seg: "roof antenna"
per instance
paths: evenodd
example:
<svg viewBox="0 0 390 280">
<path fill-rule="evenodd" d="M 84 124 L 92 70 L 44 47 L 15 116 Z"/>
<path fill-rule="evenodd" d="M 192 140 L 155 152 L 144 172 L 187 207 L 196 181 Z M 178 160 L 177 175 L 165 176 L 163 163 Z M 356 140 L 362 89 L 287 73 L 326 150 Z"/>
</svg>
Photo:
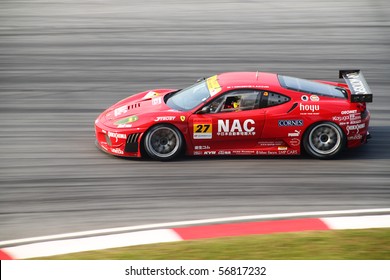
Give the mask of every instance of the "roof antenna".
<svg viewBox="0 0 390 280">
<path fill-rule="evenodd" d="M 257 70 L 256 75 L 256 80 L 258 80 L 258 76 L 259 72 Z"/>
</svg>

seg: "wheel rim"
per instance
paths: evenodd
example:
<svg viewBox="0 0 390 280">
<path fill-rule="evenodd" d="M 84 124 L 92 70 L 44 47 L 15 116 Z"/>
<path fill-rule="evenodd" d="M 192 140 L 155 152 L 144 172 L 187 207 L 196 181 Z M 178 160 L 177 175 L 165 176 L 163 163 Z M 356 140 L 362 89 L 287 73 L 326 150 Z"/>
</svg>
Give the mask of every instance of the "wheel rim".
<svg viewBox="0 0 390 280">
<path fill-rule="evenodd" d="M 167 127 L 159 128 L 151 132 L 149 138 L 147 142 L 148 150 L 156 156 L 163 158 L 169 157 L 173 155 L 178 150 L 179 146 L 179 137 L 176 131 Z"/>
<path fill-rule="evenodd" d="M 315 152 L 322 155 L 327 155 L 331 154 L 336 151 L 340 147 L 341 141 L 341 134 L 339 130 L 332 125 L 326 124 L 320 124 L 312 129 L 309 136 L 309 144 L 311 149 Z"/>
</svg>

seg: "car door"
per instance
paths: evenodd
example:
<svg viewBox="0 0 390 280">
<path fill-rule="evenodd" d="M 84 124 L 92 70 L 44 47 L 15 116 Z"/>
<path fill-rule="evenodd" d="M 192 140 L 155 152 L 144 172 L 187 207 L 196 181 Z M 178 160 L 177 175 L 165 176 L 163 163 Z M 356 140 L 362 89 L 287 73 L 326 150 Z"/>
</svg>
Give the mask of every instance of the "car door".
<svg viewBox="0 0 390 280">
<path fill-rule="evenodd" d="M 189 118 L 189 124 L 191 139 L 196 154 L 247 154 L 253 152 L 255 146 L 256 146 L 264 125 L 265 118 L 263 109 L 259 109 L 259 105 L 262 92 L 251 89 L 242 89 L 228 92 L 206 104 L 204 108 L 200 110 Z"/>
</svg>

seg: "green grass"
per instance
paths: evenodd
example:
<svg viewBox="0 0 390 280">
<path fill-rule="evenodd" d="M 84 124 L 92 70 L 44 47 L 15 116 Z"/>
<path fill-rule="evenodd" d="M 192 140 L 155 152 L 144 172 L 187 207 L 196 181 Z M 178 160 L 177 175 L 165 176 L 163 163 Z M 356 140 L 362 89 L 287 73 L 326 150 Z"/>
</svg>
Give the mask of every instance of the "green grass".
<svg viewBox="0 0 390 280">
<path fill-rule="evenodd" d="M 263 235 L 256 235 L 240 237 L 227 237 L 223 238 L 165 243 L 120 248 L 97 251 L 92 251 L 41 258 L 39 259 L 74 260 L 229 260 L 252 259 L 285 260 L 366 260 L 390 259 L 390 228 L 384 229 L 346 230 L 290 233 Z"/>
</svg>

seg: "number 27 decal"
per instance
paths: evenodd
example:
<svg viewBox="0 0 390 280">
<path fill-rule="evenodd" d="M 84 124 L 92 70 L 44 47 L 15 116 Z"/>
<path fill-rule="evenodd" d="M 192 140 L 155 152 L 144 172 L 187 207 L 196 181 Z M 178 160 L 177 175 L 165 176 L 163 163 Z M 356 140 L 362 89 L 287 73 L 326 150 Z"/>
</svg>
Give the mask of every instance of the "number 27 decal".
<svg viewBox="0 0 390 280">
<path fill-rule="evenodd" d="M 195 121 L 194 122 L 193 126 L 194 132 L 193 130 L 194 135 L 194 139 L 211 139 L 212 137 L 212 125 L 211 120 L 207 120 L 201 119 L 203 120 Z"/>
<path fill-rule="evenodd" d="M 211 124 L 197 124 L 196 127 L 196 131 L 194 132 L 199 133 L 204 133 L 211 132 Z M 210 128 L 210 132 L 209 130 Z"/>
</svg>

